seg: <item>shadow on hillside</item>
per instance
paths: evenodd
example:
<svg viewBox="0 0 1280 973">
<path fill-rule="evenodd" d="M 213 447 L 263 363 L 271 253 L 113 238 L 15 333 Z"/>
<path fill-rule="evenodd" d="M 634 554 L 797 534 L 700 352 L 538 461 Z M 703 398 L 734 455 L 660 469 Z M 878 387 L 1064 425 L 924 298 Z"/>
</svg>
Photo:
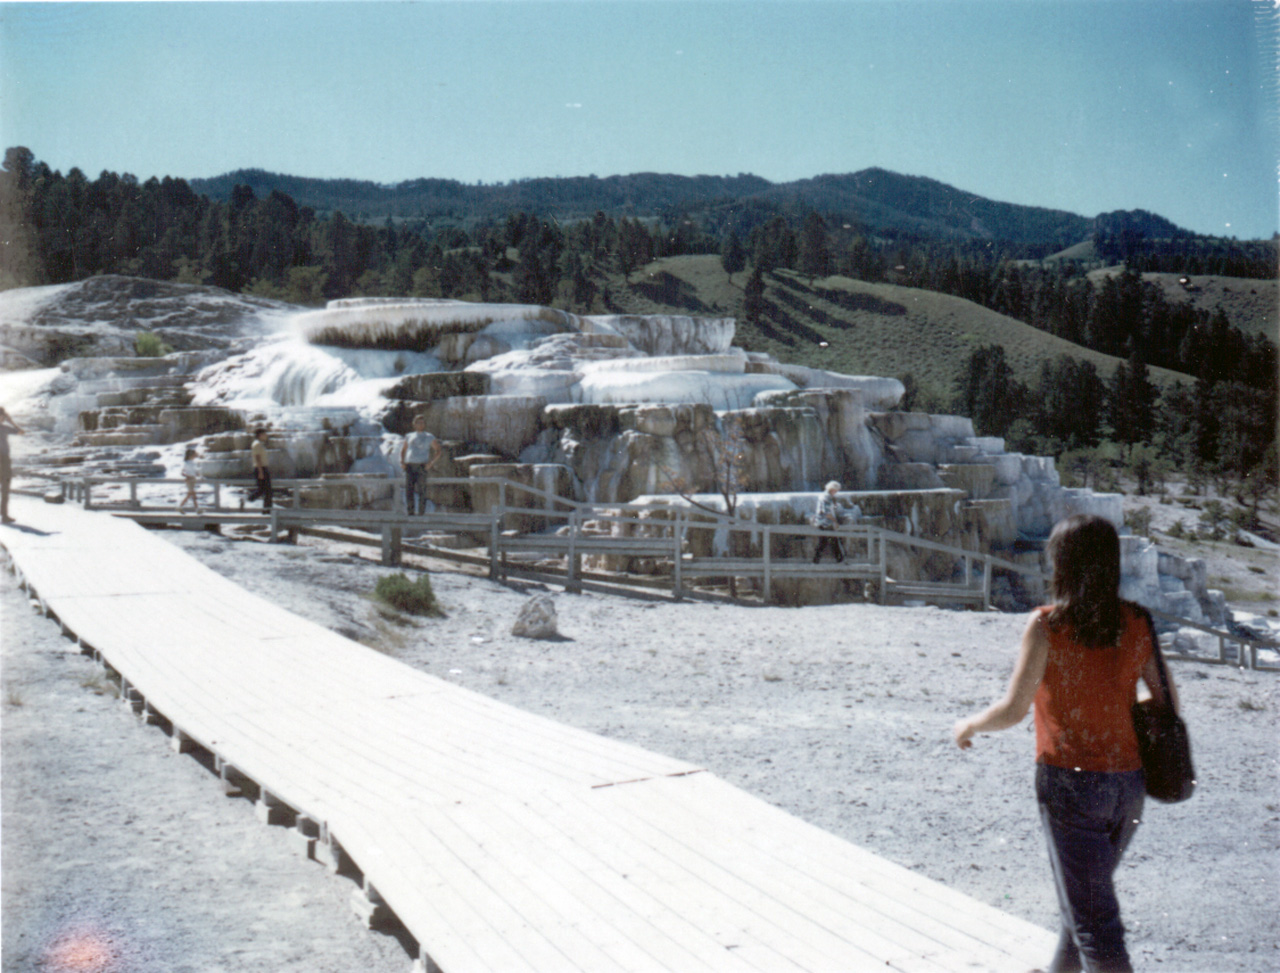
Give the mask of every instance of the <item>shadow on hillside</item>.
<svg viewBox="0 0 1280 973">
<path fill-rule="evenodd" d="M 782 330 L 807 341 L 817 344 L 824 340 L 823 335 L 811 327 L 797 320 L 771 300 L 765 299 L 763 303 L 766 317 Z"/>
<path fill-rule="evenodd" d="M 650 301 L 696 313 L 711 313 L 713 309 L 698 299 L 696 290 L 693 286 L 668 272 L 662 271 L 646 280 L 631 285 L 631 289 Z"/>
<path fill-rule="evenodd" d="M 780 287 L 773 292 L 779 301 L 798 313 L 806 316 L 818 324 L 838 329 L 845 330 L 853 328 L 853 322 L 832 315 L 823 309 L 811 303 L 802 296 Z"/>
<path fill-rule="evenodd" d="M 853 311 L 865 311 L 871 313 L 890 316 L 904 316 L 907 312 L 905 305 L 883 300 L 873 295 L 819 287 L 815 292 L 822 298 L 846 310 Z"/>
</svg>

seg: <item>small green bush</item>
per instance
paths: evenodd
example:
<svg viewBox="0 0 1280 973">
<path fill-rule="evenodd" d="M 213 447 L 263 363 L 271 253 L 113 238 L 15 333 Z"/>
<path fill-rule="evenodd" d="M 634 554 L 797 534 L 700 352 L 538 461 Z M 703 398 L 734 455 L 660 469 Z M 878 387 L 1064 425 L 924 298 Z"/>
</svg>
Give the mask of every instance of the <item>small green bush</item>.
<svg viewBox="0 0 1280 973">
<path fill-rule="evenodd" d="M 1229 523 L 1227 509 L 1222 502 L 1217 500 L 1209 500 L 1204 505 L 1204 509 L 1199 518 L 1199 532 L 1201 537 L 1217 541 L 1224 539 Z"/>
<path fill-rule="evenodd" d="M 375 588 L 374 596 L 390 606 L 407 613 L 432 616 L 438 616 L 442 614 L 431 585 L 429 576 L 424 573 L 412 581 L 403 573 L 396 573 L 380 578 Z"/>
<path fill-rule="evenodd" d="M 1129 511 L 1124 514 L 1124 523 L 1136 534 L 1150 538 L 1152 531 L 1152 513 L 1150 509 L 1145 507 L 1141 507 Z"/>
<path fill-rule="evenodd" d="M 151 332 L 141 331 L 135 336 L 135 352 L 140 357 L 161 357 L 174 351 L 159 335 Z"/>
<path fill-rule="evenodd" d="M 1184 538 L 1187 534 L 1187 530 L 1183 520 L 1178 518 L 1168 529 L 1167 533 L 1170 537 L 1179 538 Z"/>
</svg>

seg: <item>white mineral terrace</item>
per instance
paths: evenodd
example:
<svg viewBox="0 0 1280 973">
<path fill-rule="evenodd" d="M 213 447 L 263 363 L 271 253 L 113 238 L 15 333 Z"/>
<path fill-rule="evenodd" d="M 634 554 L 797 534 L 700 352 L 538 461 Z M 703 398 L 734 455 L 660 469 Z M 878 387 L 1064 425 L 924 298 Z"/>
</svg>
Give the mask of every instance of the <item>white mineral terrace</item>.
<svg viewBox="0 0 1280 973">
<path fill-rule="evenodd" d="M 683 483 L 708 488 L 716 437 L 741 437 L 741 493 L 758 497 L 742 508 L 807 506 L 826 480 L 840 479 L 846 491 L 957 490 L 956 510 L 935 525 L 959 543 L 1010 545 L 1020 536 L 1044 536 L 1057 518 L 1087 510 L 1122 524 L 1120 497 L 1061 487 L 1051 458 L 1006 453 L 1002 439 L 977 436 L 967 417 L 895 412 L 904 390 L 897 378 L 846 375 L 782 362 L 732 346 L 734 320 L 676 315 L 579 315 L 541 306 L 360 298 L 297 314 L 274 332 L 237 323 L 238 351 L 185 353 L 164 359 L 90 358 L 65 361 L 62 368 L 15 373 L 0 384 L 0 395 L 35 427 L 68 436 L 76 433 L 81 413 L 137 407 L 138 419 L 118 414 L 81 430 L 87 445 L 107 446 L 177 476 L 187 444 L 199 445 L 206 476 L 250 476 L 248 427 L 268 425 L 273 469 L 286 477 L 335 472 L 399 476 L 397 451 L 411 411 L 426 415 L 428 429 L 464 454 L 492 455 L 505 464 L 554 467 L 572 497 L 598 502 L 624 502 Z M 1215 611 L 1201 577 L 1130 544 L 1126 548 L 1127 593 L 1195 619 Z M 217 421 L 219 408 L 235 420 L 228 427 L 196 428 L 202 417 L 184 405 L 167 415 L 147 397 L 150 389 L 178 388 Z"/>
</svg>

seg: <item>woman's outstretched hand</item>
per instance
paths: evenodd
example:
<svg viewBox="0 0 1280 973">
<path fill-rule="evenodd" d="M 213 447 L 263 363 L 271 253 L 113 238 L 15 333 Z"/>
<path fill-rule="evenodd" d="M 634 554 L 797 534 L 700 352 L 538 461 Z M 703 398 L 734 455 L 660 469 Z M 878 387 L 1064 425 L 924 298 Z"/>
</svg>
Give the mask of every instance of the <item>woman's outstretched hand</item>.
<svg viewBox="0 0 1280 973">
<path fill-rule="evenodd" d="M 969 749 L 972 745 L 972 739 L 974 732 L 971 727 L 969 719 L 965 718 L 957 721 L 954 726 L 953 731 L 954 738 L 958 747 L 962 749 Z"/>
</svg>

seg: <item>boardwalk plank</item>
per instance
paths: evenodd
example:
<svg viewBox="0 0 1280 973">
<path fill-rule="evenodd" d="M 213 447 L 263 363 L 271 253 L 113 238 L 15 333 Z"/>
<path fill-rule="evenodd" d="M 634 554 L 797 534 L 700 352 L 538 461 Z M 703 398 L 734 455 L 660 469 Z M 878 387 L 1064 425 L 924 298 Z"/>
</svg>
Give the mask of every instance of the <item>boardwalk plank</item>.
<svg viewBox="0 0 1280 973">
<path fill-rule="evenodd" d="M 789 816 L 692 765 L 529 714 L 400 663 L 256 597 L 129 521 L 16 499 L 20 516 L 42 533 L 0 527 L 0 539 L 35 591 L 68 629 L 92 646 L 180 730 L 294 808 L 324 825 L 445 973 L 655 973 L 659 971 L 749 973 L 884 969 L 913 973 L 959 970 L 1024 971 L 1052 949 L 1053 936 Z"/>
</svg>

